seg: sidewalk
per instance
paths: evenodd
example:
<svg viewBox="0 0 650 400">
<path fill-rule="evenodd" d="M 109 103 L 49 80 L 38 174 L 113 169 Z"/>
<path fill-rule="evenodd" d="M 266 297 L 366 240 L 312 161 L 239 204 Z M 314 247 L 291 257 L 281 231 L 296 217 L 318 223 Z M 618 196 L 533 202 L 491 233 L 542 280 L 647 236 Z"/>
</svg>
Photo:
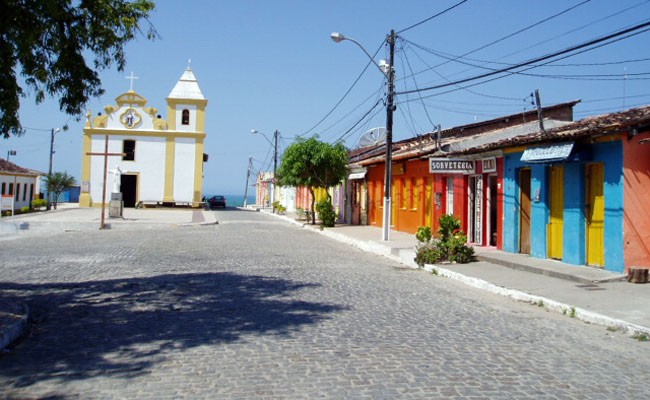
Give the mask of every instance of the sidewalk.
<svg viewBox="0 0 650 400">
<path fill-rule="evenodd" d="M 533 258 L 528 255 L 508 253 L 491 248 L 475 247 L 477 262 L 466 264 L 448 264 L 424 267 L 429 271 L 435 270 L 438 275 L 459 281 L 470 286 L 539 306 L 578 319 L 636 336 L 650 335 L 650 284 L 638 284 L 628 283 L 625 275 L 590 267 L 566 264 L 558 261 Z M 415 235 L 391 230 L 388 241 L 381 240 L 382 234 L 380 227 L 340 225 L 322 230 L 318 225 L 312 226 L 296 220 L 294 215 L 281 216 L 262 209 L 262 212 L 364 250 L 387 257 L 412 268 L 418 268 L 414 261 L 416 241 Z"/>
<path fill-rule="evenodd" d="M 77 204 L 60 204 L 56 210 L 17 215 L 12 217 L 3 217 L 0 221 L 0 240 L 14 238 L 34 234 L 48 234 L 60 232 L 99 230 L 101 223 L 101 208 L 79 208 Z M 123 218 L 108 218 L 108 209 L 105 210 L 104 229 L 124 230 L 131 229 L 146 229 L 161 225 L 182 226 L 201 224 L 217 224 L 215 213 L 200 209 L 178 208 L 146 208 L 142 209 L 124 208 Z"/>
</svg>

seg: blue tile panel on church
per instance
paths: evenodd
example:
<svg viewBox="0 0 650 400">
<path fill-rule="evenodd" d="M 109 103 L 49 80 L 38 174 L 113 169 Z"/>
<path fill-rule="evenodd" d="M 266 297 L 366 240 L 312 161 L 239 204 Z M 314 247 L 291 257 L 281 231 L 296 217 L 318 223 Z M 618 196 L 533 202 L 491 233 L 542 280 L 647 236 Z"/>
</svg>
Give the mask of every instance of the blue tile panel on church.
<svg viewBox="0 0 650 400">
<path fill-rule="evenodd" d="M 561 262 L 577 265 L 591 265 L 588 255 L 587 208 L 588 165 L 601 164 L 603 172 L 599 185 L 602 189 L 602 198 L 604 205 L 600 244 L 604 269 L 614 272 L 624 272 L 624 250 L 623 228 L 624 224 L 623 203 L 623 151 L 620 139 L 608 142 L 580 145 L 579 151 L 575 148 L 571 157 L 558 163 L 563 165 L 563 175 L 564 205 L 561 216 L 563 222 L 561 248 Z M 504 155 L 505 168 L 504 183 L 504 251 L 515 253 L 523 252 L 537 258 L 549 258 L 548 225 L 550 218 L 550 166 L 559 162 L 525 162 L 521 160 L 523 151 Z M 522 189 L 520 181 L 521 173 L 525 168 L 530 171 L 529 195 L 530 200 L 529 221 L 523 222 L 521 213 Z M 522 248 L 522 235 L 529 235 L 529 247 Z M 530 231 L 522 233 L 521 226 L 529 223 Z"/>
</svg>

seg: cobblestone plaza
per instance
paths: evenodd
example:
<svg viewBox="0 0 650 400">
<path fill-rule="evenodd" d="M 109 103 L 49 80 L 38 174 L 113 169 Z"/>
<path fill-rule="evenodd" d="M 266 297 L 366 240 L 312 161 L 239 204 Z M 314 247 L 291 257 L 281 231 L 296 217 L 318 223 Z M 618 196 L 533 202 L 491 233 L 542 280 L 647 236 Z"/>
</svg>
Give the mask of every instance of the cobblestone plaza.
<svg viewBox="0 0 650 400">
<path fill-rule="evenodd" d="M 0 291 L 31 306 L 32 325 L 27 335 L 0 358 L 0 394 L 7 399 L 195 399 L 295 399 L 332 398 L 404 399 L 519 398 L 554 399 L 637 399 L 650 397 L 647 379 L 634 378 L 650 370 L 650 347 L 625 335 L 503 298 L 372 255 L 258 213 L 229 210 L 218 211 L 219 225 L 67 233 L 0 242 Z"/>
</svg>

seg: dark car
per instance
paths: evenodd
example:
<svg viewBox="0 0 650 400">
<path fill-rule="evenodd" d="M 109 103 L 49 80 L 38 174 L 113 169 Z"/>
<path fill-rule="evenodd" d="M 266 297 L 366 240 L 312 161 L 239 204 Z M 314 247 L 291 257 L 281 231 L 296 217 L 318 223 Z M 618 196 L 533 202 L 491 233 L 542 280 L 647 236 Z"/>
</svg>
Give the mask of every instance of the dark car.
<svg viewBox="0 0 650 400">
<path fill-rule="evenodd" d="M 207 202 L 208 205 L 211 210 L 220 207 L 225 208 L 226 206 L 226 198 L 223 196 L 218 196 L 213 196 L 208 199 Z"/>
</svg>

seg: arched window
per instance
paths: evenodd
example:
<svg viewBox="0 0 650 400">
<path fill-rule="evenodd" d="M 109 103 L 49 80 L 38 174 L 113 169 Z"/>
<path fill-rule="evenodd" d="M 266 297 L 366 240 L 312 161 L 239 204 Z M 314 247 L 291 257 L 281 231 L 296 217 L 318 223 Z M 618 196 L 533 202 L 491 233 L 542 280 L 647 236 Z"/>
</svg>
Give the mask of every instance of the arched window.
<svg viewBox="0 0 650 400">
<path fill-rule="evenodd" d="M 135 159 L 135 150 L 136 144 L 135 140 L 132 140 L 128 139 L 123 141 L 123 153 L 126 153 L 123 157 L 124 162 L 125 161 L 134 161 Z"/>
<path fill-rule="evenodd" d="M 189 125 L 190 121 L 190 113 L 188 109 L 184 109 L 182 112 L 182 125 Z"/>
</svg>

